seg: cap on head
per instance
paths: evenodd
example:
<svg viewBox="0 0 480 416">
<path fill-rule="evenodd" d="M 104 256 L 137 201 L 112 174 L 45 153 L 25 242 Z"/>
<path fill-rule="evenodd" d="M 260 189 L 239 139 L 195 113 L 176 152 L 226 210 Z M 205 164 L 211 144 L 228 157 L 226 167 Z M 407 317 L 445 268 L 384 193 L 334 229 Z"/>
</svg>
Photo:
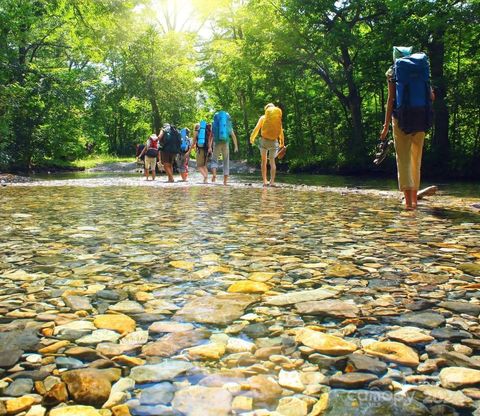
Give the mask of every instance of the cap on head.
<svg viewBox="0 0 480 416">
<path fill-rule="evenodd" d="M 275 107 L 276 106 L 272 103 L 268 103 L 264 108 L 265 111 L 269 108 Z"/>
<path fill-rule="evenodd" d="M 413 50 L 413 47 L 395 46 L 393 48 L 393 59 L 394 61 L 397 59 L 411 55 Z"/>
</svg>

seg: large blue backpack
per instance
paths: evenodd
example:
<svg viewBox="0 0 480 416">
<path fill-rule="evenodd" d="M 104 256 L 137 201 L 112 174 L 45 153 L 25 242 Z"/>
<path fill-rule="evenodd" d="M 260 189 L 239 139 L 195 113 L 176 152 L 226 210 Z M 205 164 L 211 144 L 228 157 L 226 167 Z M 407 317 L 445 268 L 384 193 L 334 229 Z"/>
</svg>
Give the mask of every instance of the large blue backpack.
<svg viewBox="0 0 480 416">
<path fill-rule="evenodd" d="M 199 129 L 197 135 L 197 146 L 200 148 L 204 148 L 206 144 L 206 140 L 207 136 L 206 133 L 207 127 L 207 123 L 205 120 L 201 120 L 199 124 Z"/>
<path fill-rule="evenodd" d="M 215 142 L 228 142 L 229 140 L 231 129 L 231 122 L 230 115 L 226 112 L 222 110 L 215 113 L 213 123 L 213 133 Z"/>
<path fill-rule="evenodd" d="M 394 66 L 394 78 L 396 86 L 396 97 L 394 114 L 398 121 L 400 128 L 407 134 L 418 132 L 427 132 L 432 126 L 433 118 L 430 85 L 429 64 L 427 56 L 423 53 L 416 53 L 396 60 Z"/>
<path fill-rule="evenodd" d="M 190 143 L 187 132 L 187 128 L 183 128 L 180 132 L 181 136 L 181 142 L 180 149 L 182 153 L 186 153 L 188 150 L 190 146 Z"/>
</svg>

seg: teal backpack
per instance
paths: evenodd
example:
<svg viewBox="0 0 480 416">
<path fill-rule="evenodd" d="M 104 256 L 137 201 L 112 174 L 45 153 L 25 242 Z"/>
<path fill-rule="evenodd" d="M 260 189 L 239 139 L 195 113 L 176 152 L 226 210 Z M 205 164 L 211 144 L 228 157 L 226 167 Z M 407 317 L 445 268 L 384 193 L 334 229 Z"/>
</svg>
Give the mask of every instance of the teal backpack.
<svg viewBox="0 0 480 416">
<path fill-rule="evenodd" d="M 222 110 L 215 113 L 213 123 L 213 133 L 215 142 L 228 142 L 232 128 L 231 125 L 231 119 L 229 114 Z"/>
<path fill-rule="evenodd" d="M 201 120 L 199 124 L 199 128 L 197 138 L 197 146 L 200 148 L 204 148 L 206 145 L 207 137 L 206 133 L 207 127 L 207 123 L 205 120 Z"/>
</svg>

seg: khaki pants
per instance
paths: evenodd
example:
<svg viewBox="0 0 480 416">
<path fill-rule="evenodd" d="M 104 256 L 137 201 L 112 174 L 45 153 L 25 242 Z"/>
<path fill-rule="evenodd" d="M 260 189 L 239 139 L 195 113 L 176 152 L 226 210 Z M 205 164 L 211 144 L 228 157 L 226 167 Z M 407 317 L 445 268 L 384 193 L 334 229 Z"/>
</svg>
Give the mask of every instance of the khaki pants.
<svg viewBox="0 0 480 416">
<path fill-rule="evenodd" d="M 213 153 L 211 161 L 211 169 L 218 169 L 219 165 L 219 157 L 221 153 L 223 160 L 223 176 L 229 176 L 229 142 L 216 142 L 214 145 Z"/>
<path fill-rule="evenodd" d="M 420 186 L 420 175 L 422 154 L 425 135 L 425 132 L 420 132 L 409 134 L 407 134 L 401 130 L 395 118 L 393 118 L 393 132 L 396 155 L 399 188 L 401 191 L 418 190 Z"/>
</svg>

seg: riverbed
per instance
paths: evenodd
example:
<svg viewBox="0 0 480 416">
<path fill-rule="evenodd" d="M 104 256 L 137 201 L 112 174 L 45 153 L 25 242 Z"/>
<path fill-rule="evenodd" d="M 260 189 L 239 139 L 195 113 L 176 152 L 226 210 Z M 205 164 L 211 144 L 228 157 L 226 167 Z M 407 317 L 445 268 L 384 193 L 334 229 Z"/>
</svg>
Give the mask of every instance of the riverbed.
<svg viewBox="0 0 480 416">
<path fill-rule="evenodd" d="M 276 188 L 263 188 L 254 177 L 232 177 L 231 185 L 201 184 L 196 175 L 191 183 L 166 184 L 163 178 L 148 182 L 137 176 L 112 174 L 38 180 L 0 188 L 0 248 L 0 393 L 9 414 L 94 415 L 186 415 L 191 416 L 252 415 L 385 415 L 472 414 L 480 403 L 480 299 L 480 219 L 475 192 L 448 192 L 448 188 L 422 202 L 418 211 L 406 213 L 392 184 L 381 189 L 347 183 L 300 185 L 298 181 L 286 180 Z"/>
</svg>

